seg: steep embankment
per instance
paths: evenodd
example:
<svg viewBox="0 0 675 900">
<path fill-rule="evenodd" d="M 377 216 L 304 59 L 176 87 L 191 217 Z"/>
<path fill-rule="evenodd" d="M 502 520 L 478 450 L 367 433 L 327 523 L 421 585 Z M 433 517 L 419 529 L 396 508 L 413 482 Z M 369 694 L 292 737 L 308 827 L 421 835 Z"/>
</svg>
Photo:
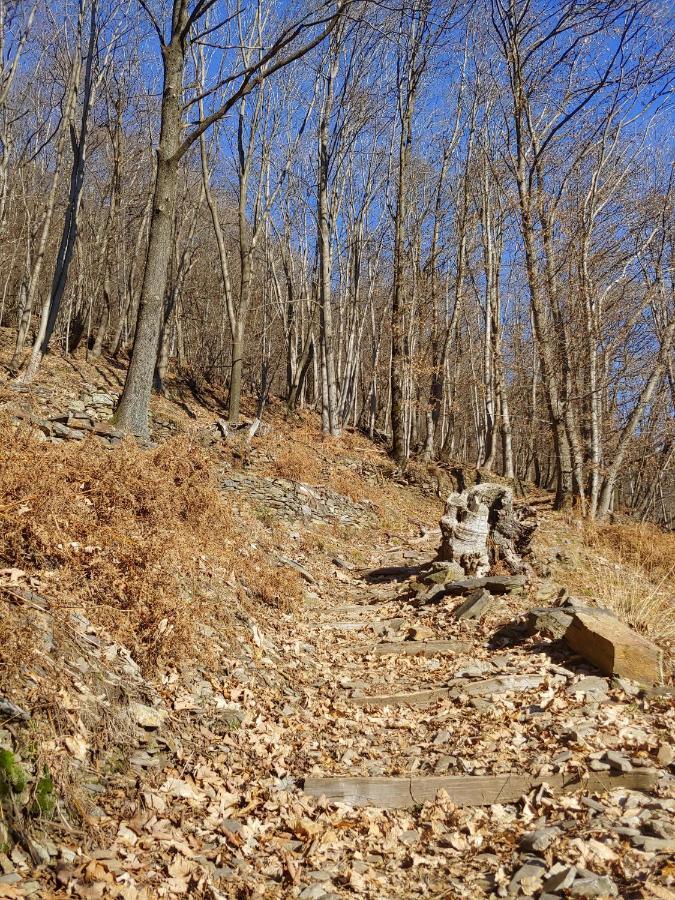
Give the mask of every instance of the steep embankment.
<svg viewBox="0 0 675 900">
<path fill-rule="evenodd" d="M 672 697 L 604 679 L 561 644 L 512 626 L 519 615 L 567 585 L 577 593 L 587 571 L 592 598 L 602 567 L 614 573 L 615 599 L 638 598 L 635 590 L 618 595 L 621 573 L 641 572 L 645 596 L 663 612 L 672 575 L 656 548 L 629 560 L 631 543 L 610 530 L 587 531 L 542 509 L 537 568 L 544 574 L 523 591 L 496 598 L 480 621 L 455 621 L 456 597 L 420 603 L 409 579 L 427 568 L 435 553 L 441 504 L 432 491 L 397 483 L 385 454 L 356 435 L 324 443 L 312 418 L 289 425 L 272 409 L 269 431 L 249 442 L 241 435 L 216 444 L 204 435 L 217 410 L 183 392 L 176 403 L 161 400 L 164 430 L 177 436 L 152 450 L 125 443 L 111 451 L 96 437 L 39 443 L 25 417 L 15 426 L 17 396 L 6 393 L 11 408 L 2 429 L 0 613 L 4 831 L 0 838 L 0 896 L 151 897 L 503 896 L 571 893 L 577 896 L 667 896 L 675 875 L 667 854 L 673 850 Z M 79 400 L 85 388 L 79 373 L 46 377 L 43 394 L 19 400 L 45 404 L 33 413 L 37 418 Z M 662 638 L 650 606 L 631 603 L 632 622 Z M 84 372 L 91 387 L 114 393 L 111 370 L 100 366 L 105 378 Z M 440 477 L 419 471 L 415 481 L 431 485 Z"/>
</svg>

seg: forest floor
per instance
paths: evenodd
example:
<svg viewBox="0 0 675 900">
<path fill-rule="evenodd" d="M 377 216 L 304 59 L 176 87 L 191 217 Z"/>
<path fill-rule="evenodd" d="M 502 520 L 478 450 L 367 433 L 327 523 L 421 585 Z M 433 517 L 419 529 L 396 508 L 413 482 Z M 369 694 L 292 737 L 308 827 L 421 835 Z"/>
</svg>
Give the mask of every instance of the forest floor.
<svg viewBox="0 0 675 900">
<path fill-rule="evenodd" d="M 325 442 L 312 415 L 288 421 L 272 406 L 265 434 L 204 445 L 202 432 L 219 414 L 219 398 L 177 384 L 154 408 L 163 425 L 158 448 L 138 448 L 131 440 L 110 451 L 92 437 L 60 444 L 39 439 L 29 419 L 16 423 L 17 403 L 42 417 L 93 389 L 118 391 L 119 374 L 113 366 L 51 359 L 31 395 L 16 396 L 0 379 L 2 427 L 0 466 L 0 897 L 193 897 L 330 898 L 564 896 L 675 897 L 674 698 L 602 676 L 561 643 L 526 634 L 518 622 L 562 585 L 591 604 L 612 605 L 619 615 L 662 645 L 672 686 L 672 536 L 624 524 L 591 529 L 551 510 L 546 495 L 535 496 L 541 524 L 535 546 L 540 572 L 522 592 L 498 597 L 480 621 L 455 621 L 456 597 L 429 605 L 417 603 L 410 588 L 435 557 L 443 494 L 452 482 L 447 472 L 418 466 L 402 479 L 382 449 L 356 434 Z"/>
</svg>

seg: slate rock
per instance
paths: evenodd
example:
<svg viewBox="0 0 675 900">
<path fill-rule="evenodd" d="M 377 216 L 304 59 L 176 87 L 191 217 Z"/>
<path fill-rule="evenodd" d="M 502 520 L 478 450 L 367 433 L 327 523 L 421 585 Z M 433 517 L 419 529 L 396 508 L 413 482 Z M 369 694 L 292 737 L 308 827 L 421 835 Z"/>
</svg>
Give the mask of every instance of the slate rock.
<svg viewBox="0 0 675 900">
<path fill-rule="evenodd" d="M 533 634 L 539 634 L 556 639 L 563 638 L 572 621 L 572 615 L 559 608 L 537 608 L 528 611 L 526 622 L 528 633 Z"/>
<path fill-rule="evenodd" d="M 525 850 L 537 853 L 543 852 L 550 846 L 560 833 L 560 829 L 552 827 L 550 828 L 544 828 L 525 833 L 520 840 L 520 846 Z"/>
<path fill-rule="evenodd" d="M 326 896 L 326 892 L 323 886 L 320 884 L 315 883 L 304 888 L 299 895 L 299 900 L 320 900 Z"/>
<path fill-rule="evenodd" d="M 579 693 L 592 697 L 606 698 L 609 687 L 609 682 L 607 678 L 596 676 L 586 676 L 579 681 L 570 685 L 567 689 L 567 694 L 575 694 Z"/>
<path fill-rule="evenodd" d="M 616 751 L 610 751 L 605 752 L 603 759 L 608 762 L 611 768 L 616 771 L 627 772 L 632 771 L 633 767 L 630 761 L 622 754 Z"/>
<path fill-rule="evenodd" d="M 577 870 L 575 866 L 568 866 L 561 863 L 558 863 L 551 868 L 548 876 L 543 885 L 543 891 L 555 894 L 571 887 L 575 880 L 577 875 Z"/>
<path fill-rule="evenodd" d="M 672 745 L 664 743 L 660 745 L 657 755 L 657 761 L 660 766 L 667 767 L 673 764 L 675 757 L 675 752 Z"/>
<path fill-rule="evenodd" d="M 635 837 L 631 838 L 631 843 L 636 847 L 648 853 L 659 853 L 670 854 L 675 853 L 675 838 L 667 839 L 639 835 Z"/>
<path fill-rule="evenodd" d="M 526 862 L 515 872 L 509 884 L 509 893 L 516 893 L 523 879 L 539 879 L 543 881 L 546 871 L 546 866 L 544 862 L 536 858 L 528 858 Z"/>
<path fill-rule="evenodd" d="M 457 620 L 477 620 L 487 613 L 494 604 L 494 599 L 491 593 L 484 588 L 478 588 L 469 595 L 466 600 L 453 610 L 453 618 Z"/>
<path fill-rule="evenodd" d="M 615 884 L 609 876 L 592 876 L 582 878 L 575 881 L 573 885 L 568 889 L 570 896 L 584 898 L 598 898 L 610 896 L 618 896 L 618 890 Z"/>
<path fill-rule="evenodd" d="M 137 702 L 133 702 L 129 704 L 129 711 L 136 724 L 147 729 L 155 729 L 161 727 L 166 717 L 166 712 L 161 709 L 156 708 Z"/>
</svg>

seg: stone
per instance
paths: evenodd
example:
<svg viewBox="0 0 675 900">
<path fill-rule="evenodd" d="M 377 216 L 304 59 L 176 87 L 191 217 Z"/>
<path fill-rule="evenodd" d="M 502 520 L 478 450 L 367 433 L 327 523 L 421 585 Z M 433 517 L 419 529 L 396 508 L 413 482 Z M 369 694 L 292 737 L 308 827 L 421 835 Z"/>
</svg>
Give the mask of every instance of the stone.
<svg viewBox="0 0 675 900">
<path fill-rule="evenodd" d="M 545 863 L 539 859 L 533 858 L 526 861 L 514 874 L 509 884 L 508 889 L 510 893 L 516 893 L 524 879 L 535 880 L 541 886 L 545 875 L 546 869 Z"/>
<path fill-rule="evenodd" d="M 479 588 L 472 592 L 467 599 L 454 609 L 452 615 L 457 620 L 475 620 L 479 619 L 488 612 L 495 602 L 493 596 L 488 591 L 483 588 Z"/>
<path fill-rule="evenodd" d="M 408 629 L 405 637 L 406 641 L 426 641 L 433 640 L 435 636 L 434 630 L 426 626 L 421 625 L 419 626 L 414 626 Z"/>
<path fill-rule="evenodd" d="M 326 891 L 322 885 L 315 883 L 304 888 L 299 895 L 299 900 L 319 900 L 322 898 L 326 897 Z"/>
<path fill-rule="evenodd" d="M 603 759 L 609 763 L 611 769 L 623 772 L 628 772 L 632 771 L 633 767 L 629 760 L 622 754 L 616 751 L 610 751 L 605 752 Z"/>
<path fill-rule="evenodd" d="M 568 890 L 571 896 L 583 898 L 598 898 L 610 896 L 618 896 L 618 891 L 616 885 L 609 876 L 595 876 L 586 877 L 576 880 Z"/>
<path fill-rule="evenodd" d="M 600 699 L 606 699 L 609 686 L 608 679 L 597 676 L 586 676 L 579 681 L 570 685 L 567 689 L 567 694 L 582 694 L 592 699 L 596 697 Z"/>
<path fill-rule="evenodd" d="M 664 743 L 659 746 L 657 754 L 657 761 L 660 766 L 665 767 L 672 765 L 675 758 L 675 753 L 672 745 Z"/>
<path fill-rule="evenodd" d="M 30 714 L 15 704 L 4 697 L 0 696 L 0 718 L 20 721 L 25 722 L 30 719 Z"/>
<path fill-rule="evenodd" d="M 582 797 L 581 800 L 582 805 L 583 805 L 592 811 L 601 814 L 605 812 L 605 807 L 600 803 L 592 798 L 588 797 Z"/>
<path fill-rule="evenodd" d="M 104 392 L 97 391 L 92 394 L 91 399 L 92 405 L 96 406 L 113 407 L 115 403 L 115 399 L 110 395 Z"/>
<path fill-rule="evenodd" d="M 155 729 L 161 727 L 166 718 L 166 712 L 158 708 L 148 706 L 138 702 L 133 702 L 129 704 L 129 711 L 136 724 L 147 729 Z"/>
<path fill-rule="evenodd" d="M 675 822 L 671 819 L 651 818 L 646 824 L 645 829 L 650 835 L 665 840 L 670 840 L 675 838 Z"/>
<path fill-rule="evenodd" d="M 675 853 L 675 839 L 671 838 L 660 838 L 640 835 L 636 837 L 631 837 L 631 843 L 638 848 L 645 852 L 654 853 L 665 853 L 670 854 Z"/>
<path fill-rule="evenodd" d="M 560 829 L 553 827 L 548 828 L 544 828 L 525 833 L 520 840 L 520 846 L 525 850 L 537 853 L 545 851 L 554 841 L 560 833 Z"/>
<path fill-rule="evenodd" d="M 71 428 L 59 422 L 52 422 L 52 432 L 53 436 L 59 438 L 67 440 L 75 440 L 79 441 L 84 439 L 85 435 L 82 431 Z"/>
<path fill-rule="evenodd" d="M 637 697 L 640 691 L 640 685 L 628 679 L 615 676 L 612 680 L 612 686 L 624 692 L 628 697 Z"/>
<path fill-rule="evenodd" d="M 543 891 L 556 894 L 569 888 L 574 882 L 577 875 L 577 870 L 575 866 L 568 866 L 561 863 L 557 863 L 551 869 L 546 879 L 543 884 Z"/>
<path fill-rule="evenodd" d="M 70 428 L 83 431 L 91 431 L 93 428 L 93 423 L 91 418 L 83 413 L 81 414 L 76 414 L 68 416 L 67 425 Z"/>
<path fill-rule="evenodd" d="M 663 652 L 654 644 L 628 627 L 617 619 L 598 610 L 581 611 L 575 610 L 573 620 L 565 635 L 565 641 L 574 651 L 582 656 L 607 675 L 614 674 L 644 683 L 655 684 L 663 681 Z"/>
<path fill-rule="evenodd" d="M 526 623 L 529 634 L 541 634 L 556 640 L 562 638 L 565 634 L 572 621 L 572 615 L 557 607 L 550 608 L 538 608 L 530 610 L 527 615 Z"/>
</svg>

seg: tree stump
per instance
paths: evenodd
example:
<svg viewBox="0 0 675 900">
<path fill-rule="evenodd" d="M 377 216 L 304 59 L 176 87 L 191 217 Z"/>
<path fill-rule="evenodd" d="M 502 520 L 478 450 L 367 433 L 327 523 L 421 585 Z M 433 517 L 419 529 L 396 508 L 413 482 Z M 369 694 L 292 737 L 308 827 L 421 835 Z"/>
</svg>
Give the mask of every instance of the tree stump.
<svg viewBox="0 0 675 900">
<path fill-rule="evenodd" d="M 438 560 L 458 563 L 467 575 L 482 577 L 488 574 L 498 562 L 503 562 L 511 573 L 525 573 L 528 569 L 526 558 L 536 526 L 535 513 L 528 507 L 514 508 L 513 493 L 509 486 L 493 483 L 483 483 L 459 493 L 451 493 L 446 502 L 444 514 L 440 521 L 442 539 L 438 554 Z"/>
</svg>

